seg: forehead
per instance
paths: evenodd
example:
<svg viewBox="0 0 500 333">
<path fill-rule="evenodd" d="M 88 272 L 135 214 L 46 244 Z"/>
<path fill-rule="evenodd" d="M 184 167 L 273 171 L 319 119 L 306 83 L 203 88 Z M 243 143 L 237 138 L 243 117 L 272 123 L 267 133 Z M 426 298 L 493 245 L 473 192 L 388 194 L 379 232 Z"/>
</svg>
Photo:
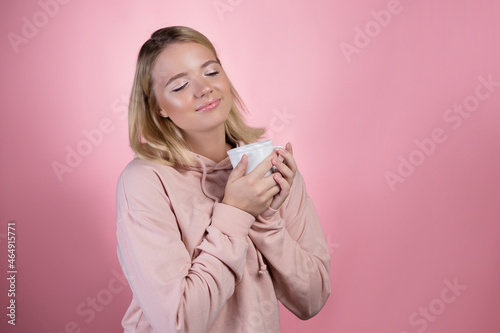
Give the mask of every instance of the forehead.
<svg viewBox="0 0 500 333">
<path fill-rule="evenodd" d="M 168 46 L 160 53 L 153 67 L 153 77 L 155 80 L 160 79 L 167 79 L 167 78 L 180 73 L 198 69 L 202 66 L 202 64 L 209 60 L 216 60 L 216 58 L 212 52 L 206 47 L 198 43 L 186 42 L 178 42 L 180 43 L 175 43 Z"/>
</svg>

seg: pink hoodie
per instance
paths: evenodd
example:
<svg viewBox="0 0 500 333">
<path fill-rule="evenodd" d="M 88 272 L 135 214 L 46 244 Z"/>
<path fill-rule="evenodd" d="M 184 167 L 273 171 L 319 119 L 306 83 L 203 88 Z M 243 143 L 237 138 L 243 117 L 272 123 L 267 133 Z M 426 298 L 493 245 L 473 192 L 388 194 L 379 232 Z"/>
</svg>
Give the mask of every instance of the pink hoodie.
<svg viewBox="0 0 500 333">
<path fill-rule="evenodd" d="M 314 206 L 306 192 L 303 178 L 297 173 L 289 196 L 280 209 L 267 219 L 257 218 L 239 209 L 221 203 L 229 174 L 233 168 L 228 158 L 218 163 L 196 154 L 201 166 L 187 169 L 177 169 L 137 158 L 131 161 L 121 174 L 117 188 L 117 223 L 118 257 L 133 292 L 133 299 L 122 321 L 126 332 L 158 332 L 263 333 L 280 331 L 278 300 L 300 319 L 308 319 L 320 312 L 330 293 L 329 269 L 330 255 Z"/>
</svg>

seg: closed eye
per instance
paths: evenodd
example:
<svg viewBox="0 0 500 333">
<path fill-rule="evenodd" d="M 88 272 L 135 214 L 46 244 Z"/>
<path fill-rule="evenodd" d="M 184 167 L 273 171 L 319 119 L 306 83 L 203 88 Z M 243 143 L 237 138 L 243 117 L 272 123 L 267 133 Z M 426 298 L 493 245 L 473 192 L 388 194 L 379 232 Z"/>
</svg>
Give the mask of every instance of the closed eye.
<svg viewBox="0 0 500 333">
<path fill-rule="evenodd" d="M 208 73 L 205 75 L 210 76 L 215 76 L 219 74 L 219 71 L 215 71 L 213 72 Z"/>
<path fill-rule="evenodd" d="M 177 88 L 174 88 L 172 91 L 176 92 L 181 90 L 185 88 L 186 87 L 188 83 L 187 82 L 185 83 L 181 86 Z"/>
</svg>

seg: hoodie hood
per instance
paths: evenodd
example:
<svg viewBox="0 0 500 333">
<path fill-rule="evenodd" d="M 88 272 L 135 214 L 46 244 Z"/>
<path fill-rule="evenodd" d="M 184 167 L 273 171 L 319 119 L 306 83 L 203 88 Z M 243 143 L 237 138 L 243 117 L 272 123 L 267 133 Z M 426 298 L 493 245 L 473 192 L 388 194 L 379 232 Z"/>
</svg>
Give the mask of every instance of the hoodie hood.
<svg viewBox="0 0 500 333">
<path fill-rule="evenodd" d="M 197 165 L 186 167 L 188 171 L 200 172 L 202 174 L 201 179 L 201 188 L 205 196 L 209 197 L 217 203 L 221 202 L 224 193 L 220 193 L 220 189 L 210 185 L 213 184 L 226 184 L 230 172 L 233 168 L 229 156 L 217 163 L 210 159 L 204 156 L 191 151 L 197 161 Z M 236 147 L 244 146 L 244 142 L 239 142 Z"/>
<path fill-rule="evenodd" d="M 233 168 L 230 160 L 228 156 L 223 160 L 217 163 L 210 159 L 204 156 L 197 154 L 193 153 L 198 163 L 197 165 L 188 167 L 188 169 L 195 171 L 209 173 L 220 170 L 227 170 Z"/>
<path fill-rule="evenodd" d="M 218 203 L 222 201 L 224 194 L 225 186 L 221 188 L 220 184 L 226 184 L 230 173 L 233 168 L 229 157 L 227 157 L 218 163 L 204 156 L 193 153 L 198 163 L 197 165 L 188 167 L 188 172 L 192 172 L 201 173 L 200 186 L 204 195 Z"/>
<path fill-rule="evenodd" d="M 189 169 L 194 171 L 205 172 L 210 173 L 214 171 L 232 169 L 232 166 L 228 154 L 225 159 L 217 163 L 210 159 L 202 155 L 200 155 L 191 151 L 191 152 L 195 157 L 198 161 L 198 165 L 187 167 Z M 244 146 L 246 144 L 243 142 L 236 143 L 236 147 Z"/>
<path fill-rule="evenodd" d="M 204 195 L 213 200 L 217 203 L 221 202 L 225 192 L 220 192 L 226 188 L 217 185 L 222 183 L 226 184 L 233 167 L 228 157 L 217 163 L 206 157 L 195 153 L 195 156 L 198 161 L 198 165 L 190 168 L 192 171 L 201 172 L 201 189 Z"/>
</svg>

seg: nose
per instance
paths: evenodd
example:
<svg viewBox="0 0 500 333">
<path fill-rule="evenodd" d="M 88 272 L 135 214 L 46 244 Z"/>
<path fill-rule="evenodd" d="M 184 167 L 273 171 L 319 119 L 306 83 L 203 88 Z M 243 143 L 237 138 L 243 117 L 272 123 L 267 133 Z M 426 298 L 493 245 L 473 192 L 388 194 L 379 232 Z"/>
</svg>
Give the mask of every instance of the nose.
<svg viewBox="0 0 500 333">
<path fill-rule="evenodd" d="M 210 93 L 211 93 L 212 89 L 210 85 L 205 79 L 201 78 L 197 79 L 199 80 L 195 80 L 194 85 L 195 90 L 194 88 L 195 96 L 198 97 L 203 97 Z"/>
</svg>

